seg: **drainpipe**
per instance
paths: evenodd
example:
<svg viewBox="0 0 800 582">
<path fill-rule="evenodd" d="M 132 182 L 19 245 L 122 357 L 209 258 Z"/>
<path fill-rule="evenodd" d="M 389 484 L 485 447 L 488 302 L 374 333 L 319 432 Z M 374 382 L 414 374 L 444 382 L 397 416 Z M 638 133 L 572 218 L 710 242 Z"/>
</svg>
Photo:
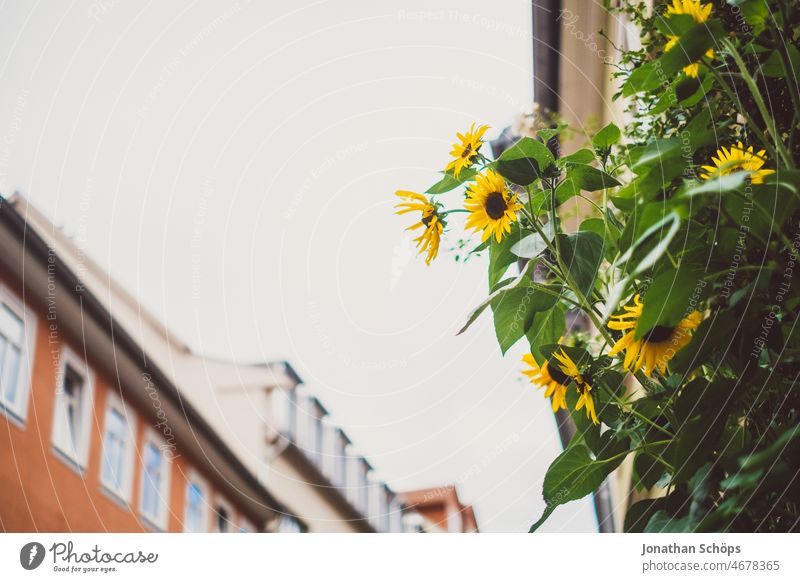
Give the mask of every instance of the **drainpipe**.
<svg viewBox="0 0 800 582">
<path fill-rule="evenodd" d="M 534 99 L 540 107 L 553 113 L 557 113 L 559 108 L 561 24 L 559 18 L 561 7 L 561 0 L 532 0 L 533 58 L 533 91 Z M 598 530 L 602 533 L 611 533 L 615 531 L 613 516 L 613 507 L 610 487 L 606 479 L 594 494 L 594 504 L 598 525 Z M 559 410 L 554 414 L 562 446 L 566 447 L 576 430 L 567 410 Z M 557 158 L 559 154 L 559 145 L 556 137 L 547 144 Z"/>
</svg>

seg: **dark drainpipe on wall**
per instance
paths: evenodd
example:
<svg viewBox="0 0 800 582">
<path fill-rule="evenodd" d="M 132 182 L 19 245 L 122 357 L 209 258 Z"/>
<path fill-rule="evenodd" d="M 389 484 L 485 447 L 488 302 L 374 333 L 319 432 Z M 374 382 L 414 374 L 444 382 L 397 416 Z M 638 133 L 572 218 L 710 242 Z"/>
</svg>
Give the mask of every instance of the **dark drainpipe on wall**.
<svg viewBox="0 0 800 582">
<path fill-rule="evenodd" d="M 541 109 L 555 113 L 559 110 L 561 24 L 559 18 L 561 10 L 561 0 L 532 0 L 533 48 L 533 89 L 534 99 Z M 615 530 L 613 518 L 613 508 L 609 483 L 605 480 L 594 494 L 594 505 L 598 523 L 598 528 L 601 533 L 613 533 Z M 557 410 L 555 416 L 562 447 L 566 447 L 576 430 L 567 410 Z M 559 154 L 559 145 L 556 137 L 547 144 L 557 158 Z M 580 314 L 574 314 L 575 324 L 580 324 Z"/>
</svg>

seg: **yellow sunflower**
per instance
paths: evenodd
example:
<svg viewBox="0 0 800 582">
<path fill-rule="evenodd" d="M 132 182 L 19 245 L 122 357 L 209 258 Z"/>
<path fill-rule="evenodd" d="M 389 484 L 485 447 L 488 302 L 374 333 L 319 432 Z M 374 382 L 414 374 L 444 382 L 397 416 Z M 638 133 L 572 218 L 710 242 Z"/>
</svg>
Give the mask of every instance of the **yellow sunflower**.
<svg viewBox="0 0 800 582">
<path fill-rule="evenodd" d="M 699 0 L 673 0 L 672 4 L 668 6 L 667 10 L 668 14 L 688 14 L 694 19 L 695 23 L 699 24 L 707 21 L 711 14 L 713 7 L 711 3 L 702 4 Z"/>
<path fill-rule="evenodd" d="M 460 142 L 454 143 L 450 155 L 454 158 L 446 167 L 446 171 L 452 171 L 453 175 L 457 178 L 462 170 L 471 166 L 474 162 L 483 143 L 482 137 L 489 128 L 486 124 L 475 129 L 475 124 L 472 124 L 471 129 L 464 134 L 458 133 L 457 136 Z"/>
<path fill-rule="evenodd" d="M 530 366 L 531 370 L 523 370 L 523 372 L 529 379 L 531 383 L 545 389 L 544 396 L 551 399 L 553 413 L 560 409 L 567 409 L 566 398 L 567 385 L 570 381 L 570 377 L 566 375 L 560 370 L 558 366 L 550 366 L 548 361 L 544 361 L 540 367 L 532 354 L 527 354 L 523 356 L 522 361 Z"/>
<path fill-rule="evenodd" d="M 496 241 L 500 242 L 504 234 L 511 232 L 511 224 L 517 220 L 516 212 L 524 206 L 517 201 L 516 195 L 510 193 L 502 176 L 492 170 L 488 170 L 485 174 L 476 176 L 476 182 L 467 189 L 465 207 L 470 213 L 465 227 L 476 231 L 483 230 L 482 241 L 486 241 L 494 234 Z"/>
<path fill-rule="evenodd" d="M 755 153 L 752 145 L 746 149 L 741 141 L 729 148 L 724 147 L 718 148 L 716 157 L 712 156 L 712 160 L 715 166 L 705 165 L 701 168 L 706 171 L 700 174 L 702 179 L 707 180 L 742 170 L 749 172 L 751 184 L 762 184 L 764 177 L 773 174 L 775 170 L 762 168 L 766 161 L 765 149 Z"/>
<path fill-rule="evenodd" d="M 711 3 L 701 4 L 700 0 L 673 0 L 672 4 L 668 6 L 667 14 L 686 14 L 691 16 L 696 24 L 705 23 L 710 16 L 713 7 Z M 697 78 L 699 71 L 699 63 L 693 63 L 683 68 L 683 72 L 690 77 Z M 678 40 L 678 36 L 669 36 L 666 44 L 663 50 L 668 51 L 674 47 Z M 713 59 L 715 54 L 713 49 L 709 48 L 705 54 L 709 59 Z"/>
<path fill-rule="evenodd" d="M 395 194 L 406 201 L 396 205 L 398 215 L 416 211 L 421 212 L 421 221 L 410 226 L 407 230 L 415 230 L 421 227 L 424 229 L 421 235 L 413 240 L 417 243 L 418 255 L 427 252 L 425 260 L 427 266 L 438 254 L 441 237 L 445 224 L 439 215 L 437 206 L 432 203 L 422 195 L 408 191 L 397 191 Z"/>
<path fill-rule="evenodd" d="M 614 356 L 625 349 L 624 367 L 633 372 L 642 368 L 649 378 L 654 370 L 659 370 L 662 374 L 666 374 L 668 362 L 691 341 L 692 333 L 701 323 L 703 317 L 699 311 L 693 311 L 675 326 L 667 326 L 657 325 L 643 334 L 641 338 L 635 339 L 639 319 L 642 315 L 643 305 L 639 295 L 635 295 L 633 305 L 623 307 L 626 313 L 612 316 L 608 325 L 610 329 L 626 332 L 610 351 L 608 356 Z"/>
<path fill-rule="evenodd" d="M 590 379 L 582 374 L 572 359 L 561 348 L 560 352 L 554 352 L 553 356 L 559 363 L 559 367 L 563 373 L 574 381 L 578 391 L 579 397 L 575 408 L 577 412 L 585 407 L 587 417 L 595 424 L 599 426 L 600 422 L 596 414 L 592 392 L 592 388 Z"/>
</svg>

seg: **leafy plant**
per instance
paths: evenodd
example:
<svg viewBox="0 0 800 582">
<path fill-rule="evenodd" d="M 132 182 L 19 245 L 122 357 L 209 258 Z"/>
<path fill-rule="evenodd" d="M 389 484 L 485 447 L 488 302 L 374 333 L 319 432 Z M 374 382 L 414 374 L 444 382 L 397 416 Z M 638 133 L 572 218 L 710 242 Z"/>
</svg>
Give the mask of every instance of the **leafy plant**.
<svg viewBox="0 0 800 582">
<path fill-rule="evenodd" d="M 568 408 L 577 428 L 573 441 L 553 462 L 544 479 L 545 512 L 531 529 L 535 530 L 560 505 L 591 493 L 625 458 L 633 458 L 633 486 L 654 496 L 631 506 L 626 517 L 625 531 L 797 531 L 800 527 L 800 334 L 796 332 L 800 302 L 800 90 L 800 1 L 733 0 L 704 3 L 697 0 L 679 0 L 657 5 L 654 11 L 630 2 L 618 9 L 641 28 L 643 49 L 623 53 L 612 74 L 621 88 L 616 98 L 626 98 L 632 122 L 622 129 L 611 123 L 587 138 L 586 147 L 559 159 L 547 145 L 568 129 L 561 123 L 519 139 L 494 161 L 481 153 L 483 127 L 458 137 L 449 171 L 423 196 L 421 252 L 429 252 L 451 212 L 468 212 L 467 228 L 483 234 L 476 251 L 488 250 L 488 298 L 471 313 L 461 333 L 490 308 L 502 352 L 523 339 L 530 347 L 525 374 L 552 399 L 553 409 Z M 564 229 L 566 208 L 576 196 L 586 200 L 594 213 L 571 232 Z M 463 189 L 464 207 L 447 209 L 444 198 Z M 590 324 L 581 328 L 566 325 L 579 313 Z"/>
</svg>

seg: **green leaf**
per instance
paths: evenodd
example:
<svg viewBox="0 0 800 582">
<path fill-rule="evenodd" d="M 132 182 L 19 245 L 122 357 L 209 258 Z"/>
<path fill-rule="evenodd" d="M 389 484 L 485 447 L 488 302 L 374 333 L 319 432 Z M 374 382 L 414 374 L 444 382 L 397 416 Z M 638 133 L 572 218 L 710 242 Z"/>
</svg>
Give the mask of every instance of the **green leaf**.
<svg viewBox="0 0 800 582">
<path fill-rule="evenodd" d="M 621 136 L 621 131 L 614 123 L 610 123 L 604 127 L 593 136 L 592 141 L 594 148 L 598 150 L 608 148 L 618 142 Z"/>
<path fill-rule="evenodd" d="M 672 327 L 677 325 L 688 313 L 698 306 L 700 300 L 706 295 L 709 288 L 704 279 L 705 272 L 689 266 L 682 266 L 677 269 L 671 267 L 658 274 L 651 283 L 644 297 L 644 307 L 637 323 L 637 330 L 634 339 L 640 339 L 656 326 Z M 690 306 L 690 302 L 694 300 L 695 304 Z"/>
<path fill-rule="evenodd" d="M 526 285 L 522 285 L 492 301 L 491 305 L 494 317 L 494 326 L 497 339 L 503 354 L 529 331 L 534 324 L 536 312 L 545 312 L 551 309 L 559 299 L 560 287 L 556 286 L 548 286 L 543 290 L 531 280 Z"/>
<path fill-rule="evenodd" d="M 728 410 L 737 397 L 744 383 L 724 378 L 718 378 L 710 383 L 700 379 L 691 382 L 683 387 L 674 407 L 677 425 L 672 463 L 675 468 L 674 482 L 681 482 L 689 479 L 705 461 L 711 457 L 719 443 L 725 425 Z"/>
<path fill-rule="evenodd" d="M 530 346 L 530 351 L 538 361 L 542 361 L 548 358 L 542 348 L 553 344 L 559 340 L 564 334 L 566 326 L 565 314 L 562 306 L 557 304 L 548 311 L 536 312 L 526 333 L 526 336 Z"/>
<path fill-rule="evenodd" d="M 759 72 L 767 77 L 782 78 L 789 78 L 785 68 L 779 50 L 774 50 L 762 65 Z M 789 56 L 790 67 L 795 71 L 800 71 L 800 51 L 793 45 L 789 44 L 787 47 L 787 52 Z"/>
<path fill-rule="evenodd" d="M 689 515 L 681 518 L 673 518 L 663 510 L 659 510 L 651 517 L 643 533 L 684 533 L 692 531 L 691 522 Z"/>
<path fill-rule="evenodd" d="M 580 193 L 580 187 L 574 180 L 564 179 L 556 188 L 556 199 L 557 205 L 563 204 L 570 199 Z"/>
<path fill-rule="evenodd" d="M 654 116 L 659 114 L 673 107 L 678 107 L 687 108 L 695 105 L 708 94 L 714 82 L 714 78 L 710 75 L 706 75 L 702 78 L 702 82 L 695 78 L 684 76 L 678 76 L 662 94 L 654 106 L 649 110 L 648 114 Z"/>
<path fill-rule="evenodd" d="M 606 236 L 605 235 L 605 221 L 601 218 L 589 218 L 580 223 L 579 230 L 582 231 L 593 232 L 597 234 L 602 237 Z"/>
<path fill-rule="evenodd" d="M 620 182 L 608 174 L 592 166 L 581 164 L 576 164 L 570 166 L 566 173 L 565 181 L 570 181 L 574 183 L 574 187 L 578 190 L 583 190 L 591 192 L 614 187 L 619 186 Z"/>
<path fill-rule="evenodd" d="M 510 266 L 517 261 L 517 256 L 512 252 L 512 248 L 522 240 L 523 234 L 518 223 L 513 223 L 511 232 L 506 234 L 499 243 L 492 237 L 488 238 L 490 252 L 488 272 L 489 284 L 489 289 L 494 289 L 497 284 L 502 278 Z"/>
<path fill-rule="evenodd" d="M 740 171 L 700 182 L 690 184 L 679 192 L 677 196 L 688 197 L 693 197 L 698 195 L 711 193 L 718 194 L 739 190 L 744 186 L 746 178 L 749 174 L 748 172 Z"/>
<path fill-rule="evenodd" d="M 643 533 L 649 521 L 659 511 L 666 511 L 668 518 L 670 513 L 688 506 L 689 500 L 683 487 L 675 490 L 667 496 L 654 499 L 648 499 L 633 504 L 626 514 L 624 526 L 623 530 L 627 533 Z"/>
<path fill-rule="evenodd" d="M 724 36 L 725 32 L 720 21 L 716 19 L 710 19 L 697 25 L 680 35 L 678 42 L 668 51 L 659 58 L 664 75 L 668 77 L 679 72 L 683 68 L 700 60 L 709 48 L 714 48 L 717 39 Z"/>
<path fill-rule="evenodd" d="M 443 178 L 438 182 L 429 188 L 425 193 L 432 194 L 440 194 L 450 191 L 467 182 L 472 180 L 475 176 L 477 172 L 477 167 L 463 169 L 460 173 L 458 178 L 454 177 L 451 172 L 445 172 Z"/>
<path fill-rule="evenodd" d="M 701 364 L 708 361 L 712 353 L 716 350 L 720 350 L 724 353 L 728 351 L 730 341 L 739 321 L 725 312 L 715 312 L 708 319 L 704 320 L 693 334 L 692 341 L 683 350 L 679 351 L 670 363 L 670 369 L 674 372 L 682 374 L 689 373 Z"/>
<path fill-rule="evenodd" d="M 728 4 L 735 5 L 739 8 L 738 20 L 739 14 L 752 29 L 751 33 L 755 37 L 759 36 L 764 29 L 766 20 L 771 14 L 770 8 L 765 0 L 728 0 Z"/>
<path fill-rule="evenodd" d="M 518 287 L 527 284 L 537 261 L 529 261 L 523 269 L 519 276 L 509 284 L 500 288 L 493 292 L 480 304 L 472 311 L 463 327 L 458 331 L 456 335 L 460 335 L 466 331 L 489 305 L 495 300 L 510 292 Z"/>
<path fill-rule="evenodd" d="M 663 509 L 667 501 L 663 498 L 656 499 L 647 499 L 634 503 L 628 510 L 625 515 L 625 519 L 623 529 L 624 533 L 643 533 L 646 526 L 655 513 Z"/>
<path fill-rule="evenodd" d="M 714 47 L 716 43 L 716 39 L 723 35 L 724 31 L 719 20 L 712 19 L 696 25 L 681 35 L 678 41 L 670 50 L 663 53 L 658 59 L 648 62 L 633 70 L 624 84 L 622 91 L 623 96 L 631 96 L 637 93 L 669 86 L 673 75 L 677 73 L 686 66 L 700 60 L 707 50 Z"/>
<path fill-rule="evenodd" d="M 679 154 L 680 150 L 680 140 L 677 138 L 670 138 L 666 139 L 657 139 L 650 142 L 643 146 L 639 146 L 630 150 L 629 159 L 629 163 L 632 171 L 637 174 L 642 174 L 650 170 L 654 164 L 660 164 L 663 159 L 667 159 Z"/>
<path fill-rule="evenodd" d="M 754 470 L 760 468 L 766 467 L 773 463 L 790 444 L 795 439 L 800 437 L 800 425 L 795 425 L 782 433 L 771 445 L 755 454 L 744 456 L 739 460 L 739 464 L 742 470 Z"/>
<path fill-rule="evenodd" d="M 634 465 L 638 479 L 642 486 L 646 489 L 652 488 L 658 481 L 664 472 L 665 468 L 663 464 L 653 455 L 644 451 L 640 451 L 637 455 L 634 461 Z"/>
<path fill-rule="evenodd" d="M 681 224 L 680 216 L 676 212 L 672 211 L 650 226 L 628 248 L 612 266 L 613 268 L 628 262 L 636 251 L 645 245 L 657 232 L 661 235 L 643 258 L 635 262 L 628 275 L 613 287 L 607 297 L 604 309 L 606 314 L 611 314 L 617 311 L 620 301 L 630 284 L 637 275 L 651 268 L 666 251 L 679 229 Z M 621 238 L 620 245 L 622 250 L 623 242 Z"/>
<path fill-rule="evenodd" d="M 509 181 L 522 186 L 526 186 L 537 180 L 548 167 L 554 163 L 555 159 L 546 145 L 531 137 L 523 137 L 507 150 L 498 158 L 496 166 L 498 172 Z"/>
<path fill-rule="evenodd" d="M 594 232 L 580 231 L 569 235 L 563 234 L 558 234 L 561 257 L 574 281 L 584 296 L 590 297 L 604 253 L 604 243 L 603 238 Z"/>
<path fill-rule="evenodd" d="M 546 508 L 542 516 L 531 528 L 531 532 L 536 531 L 557 507 L 569 501 L 580 499 L 594 492 L 608 475 L 621 464 L 630 442 L 617 441 L 616 444 L 607 446 L 601 455 L 594 457 L 590 449 L 583 443 L 572 444 L 554 460 L 550 466 L 544 479 L 543 496 L 546 503 Z"/>
<path fill-rule="evenodd" d="M 584 148 L 573 153 L 562 157 L 557 160 L 560 165 L 575 164 L 589 164 L 595 161 L 595 155 L 591 150 Z"/>
<path fill-rule="evenodd" d="M 551 223 L 546 223 L 543 229 L 544 235 L 550 238 L 546 241 L 537 233 L 530 234 L 519 240 L 511 247 L 510 252 L 517 257 L 530 259 L 536 257 L 546 250 L 548 243 L 552 243 L 553 229 Z"/>
<path fill-rule="evenodd" d="M 672 14 L 669 13 L 656 17 L 654 24 L 659 31 L 666 36 L 679 36 L 691 30 L 695 25 L 694 18 L 689 14 Z"/>
</svg>

